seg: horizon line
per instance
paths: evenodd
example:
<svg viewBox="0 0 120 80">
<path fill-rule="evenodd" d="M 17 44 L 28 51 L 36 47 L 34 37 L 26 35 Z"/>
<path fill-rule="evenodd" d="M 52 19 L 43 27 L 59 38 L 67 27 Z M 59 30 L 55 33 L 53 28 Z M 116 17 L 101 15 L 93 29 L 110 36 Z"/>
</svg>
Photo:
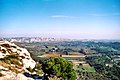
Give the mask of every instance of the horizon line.
<svg viewBox="0 0 120 80">
<path fill-rule="evenodd" d="M 120 38 L 112 38 L 114 39 L 106 38 L 67 38 L 55 37 L 44 37 L 38 36 L 40 37 L 36 36 L 32 37 L 28 36 L 29 37 L 25 36 L 26 37 L 22 36 L 17 36 L 15 37 L 0 37 L 1 38 L 51 38 L 64 39 L 77 40 L 120 40 Z"/>
</svg>

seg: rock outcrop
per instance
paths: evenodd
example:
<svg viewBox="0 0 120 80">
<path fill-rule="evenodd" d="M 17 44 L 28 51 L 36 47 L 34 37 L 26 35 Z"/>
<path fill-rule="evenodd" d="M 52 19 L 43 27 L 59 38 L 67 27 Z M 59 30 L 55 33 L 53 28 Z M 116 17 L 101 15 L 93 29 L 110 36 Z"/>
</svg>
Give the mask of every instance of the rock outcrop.
<svg viewBox="0 0 120 80">
<path fill-rule="evenodd" d="M 20 78 L 24 78 L 24 80 L 28 80 L 27 79 L 27 78 L 25 79 L 25 76 L 22 74 L 20 73 L 27 71 L 27 68 L 29 68 L 33 69 L 35 67 L 36 63 L 31 57 L 29 52 L 24 48 L 22 48 L 18 46 L 13 43 L 6 41 L 0 41 L 0 76 L 3 76 L 1 77 L 0 78 L 0 80 L 2 79 L 6 79 L 10 80 L 8 79 L 15 77 L 13 78 L 19 77 L 15 80 L 23 80 L 19 78 L 22 77 Z M 30 78 L 29 80 L 31 80 Z"/>
</svg>

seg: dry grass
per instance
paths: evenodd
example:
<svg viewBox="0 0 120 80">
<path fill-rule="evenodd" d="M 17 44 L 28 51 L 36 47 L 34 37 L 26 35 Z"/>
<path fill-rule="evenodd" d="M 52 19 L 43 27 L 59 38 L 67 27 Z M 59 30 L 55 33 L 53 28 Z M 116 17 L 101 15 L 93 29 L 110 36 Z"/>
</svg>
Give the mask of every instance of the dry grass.
<svg viewBox="0 0 120 80">
<path fill-rule="evenodd" d="M 2 61 L 0 61 L 0 65 L 6 68 L 9 68 L 10 65 L 5 63 Z"/>
<path fill-rule="evenodd" d="M 85 67 L 90 67 L 90 66 L 87 62 L 86 64 L 82 64 L 84 68 Z"/>
<path fill-rule="evenodd" d="M 52 53 L 48 53 L 50 54 L 45 54 L 41 56 L 43 57 L 58 57 L 59 55 L 60 54 Z"/>
<path fill-rule="evenodd" d="M 16 73 L 19 73 L 23 70 L 19 71 L 18 69 L 22 69 L 22 67 L 17 65 L 13 66 L 11 66 L 11 65 L 6 63 L 2 61 L 0 61 L 0 65 L 8 69 L 9 70 L 10 70 Z"/>
<path fill-rule="evenodd" d="M 69 52 L 70 55 L 85 55 L 78 52 Z"/>
</svg>

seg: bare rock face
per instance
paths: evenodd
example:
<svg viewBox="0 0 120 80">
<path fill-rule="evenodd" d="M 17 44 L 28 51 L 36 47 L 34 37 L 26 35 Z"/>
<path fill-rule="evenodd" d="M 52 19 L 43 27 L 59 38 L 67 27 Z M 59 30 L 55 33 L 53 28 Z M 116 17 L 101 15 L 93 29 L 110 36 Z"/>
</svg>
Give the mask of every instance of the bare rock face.
<svg viewBox="0 0 120 80">
<path fill-rule="evenodd" d="M 6 41 L 0 41 L 0 77 L 1 75 L 5 76 L 3 77 L 2 76 L 0 80 L 5 77 L 6 75 L 6 79 L 8 76 L 8 78 L 13 75 L 15 77 L 14 75 L 18 74 L 20 75 L 17 75 L 18 77 L 23 76 L 25 75 L 19 73 L 23 72 L 21 71 L 27 71 L 27 68 L 29 68 L 33 69 L 35 67 L 36 63 L 31 57 L 29 52 L 24 48 L 21 48 L 13 43 Z"/>
<path fill-rule="evenodd" d="M 0 58 L 5 58 L 6 56 L 13 55 L 17 55 L 20 60 L 22 60 L 21 63 L 22 63 L 24 68 L 29 68 L 29 67 L 33 69 L 35 66 L 36 62 L 31 58 L 30 54 L 25 48 L 21 48 L 13 43 L 11 43 L 7 41 L 0 41 Z"/>
</svg>

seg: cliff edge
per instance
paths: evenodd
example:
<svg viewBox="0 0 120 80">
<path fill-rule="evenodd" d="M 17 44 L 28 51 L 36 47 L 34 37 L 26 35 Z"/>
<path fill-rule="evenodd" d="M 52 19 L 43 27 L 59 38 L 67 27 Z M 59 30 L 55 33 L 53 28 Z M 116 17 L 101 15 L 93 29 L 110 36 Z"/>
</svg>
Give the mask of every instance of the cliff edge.
<svg viewBox="0 0 120 80">
<path fill-rule="evenodd" d="M 22 48 L 18 46 L 13 43 L 6 41 L 0 41 L 0 80 L 27 80 L 28 78 L 23 75 L 22 73 L 25 72 L 30 72 L 26 69 L 29 68 L 33 69 L 35 67 L 36 63 L 31 57 L 29 52 L 24 48 Z M 28 80 L 32 80 L 32 78 L 31 78 Z"/>
</svg>

